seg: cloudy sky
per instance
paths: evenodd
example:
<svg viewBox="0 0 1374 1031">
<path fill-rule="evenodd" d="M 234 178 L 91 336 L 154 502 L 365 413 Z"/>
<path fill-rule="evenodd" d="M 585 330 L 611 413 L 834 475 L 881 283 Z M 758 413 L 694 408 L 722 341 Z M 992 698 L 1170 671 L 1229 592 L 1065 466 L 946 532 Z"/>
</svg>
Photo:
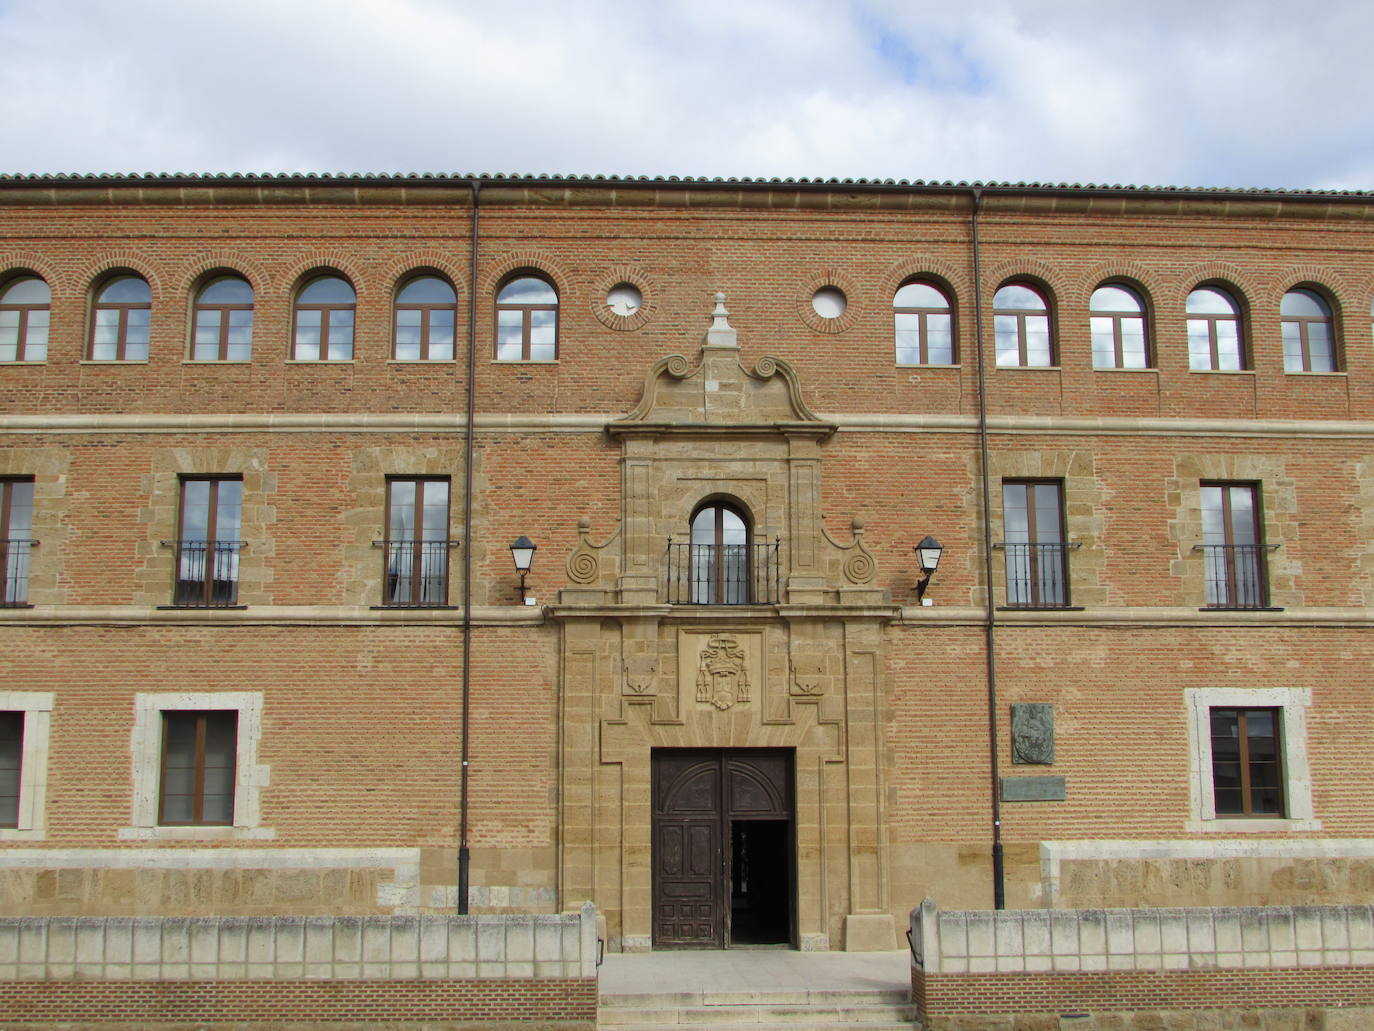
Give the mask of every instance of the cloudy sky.
<svg viewBox="0 0 1374 1031">
<path fill-rule="evenodd" d="M 1313 0 L 1306 7 L 1267 0 L 1094 0 L 966 0 L 956 4 L 903 0 L 534 0 L 477 3 L 464 0 L 0 0 L 0 172 L 183 171 L 449 172 L 852 177 L 1374 189 L 1374 4 L 1366 0 Z"/>
</svg>

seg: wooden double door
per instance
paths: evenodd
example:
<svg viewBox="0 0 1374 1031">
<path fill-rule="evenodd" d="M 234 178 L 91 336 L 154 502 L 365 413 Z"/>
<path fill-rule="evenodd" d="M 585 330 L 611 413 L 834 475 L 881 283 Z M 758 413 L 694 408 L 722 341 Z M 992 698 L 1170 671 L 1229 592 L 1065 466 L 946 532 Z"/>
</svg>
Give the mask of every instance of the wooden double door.
<svg viewBox="0 0 1374 1031">
<path fill-rule="evenodd" d="M 714 948 L 795 944 L 795 853 L 793 752 L 789 750 L 707 750 L 659 749 L 652 751 L 652 783 L 653 943 L 656 948 Z"/>
</svg>

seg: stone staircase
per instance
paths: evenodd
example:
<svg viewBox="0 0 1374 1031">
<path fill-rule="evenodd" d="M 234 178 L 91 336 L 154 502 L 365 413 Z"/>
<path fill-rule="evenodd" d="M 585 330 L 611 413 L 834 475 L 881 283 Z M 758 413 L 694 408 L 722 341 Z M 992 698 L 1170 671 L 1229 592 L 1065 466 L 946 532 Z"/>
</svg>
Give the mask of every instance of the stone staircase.
<svg viewBox="0 0 1374 1031">
<path fill-rule="evenodd" d="M 716 1031 L 772 1031 L 783 1028 L 793 1031 L 911 1031 L 920 1028 L 907 991 L 900 989 L 782 989 L 773 991 L 721 991 L 664 993 L 602 994 L 599 1001 L 598 1027 L 604 1031 L 684 1031 L 701 1028 Z"/>
</svg>

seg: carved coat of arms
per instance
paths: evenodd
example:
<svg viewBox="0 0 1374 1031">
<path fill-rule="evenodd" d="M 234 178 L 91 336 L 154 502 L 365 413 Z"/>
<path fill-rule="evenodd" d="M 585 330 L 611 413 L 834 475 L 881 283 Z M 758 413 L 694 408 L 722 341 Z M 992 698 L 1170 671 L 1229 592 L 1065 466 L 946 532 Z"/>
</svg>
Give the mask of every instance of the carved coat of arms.
<svg viewBox="0 0 1374 1031">
<path fill-rule="evenodd" d="M 713 635 L 702 649 L 697 677 L 697 701 L 710 704 L 720 710 L 728 709 L 737 702 L 749 702 L 750 685 L 747 669 L 747 653 L 736 638 L 731 636 Z"/>
</svg>

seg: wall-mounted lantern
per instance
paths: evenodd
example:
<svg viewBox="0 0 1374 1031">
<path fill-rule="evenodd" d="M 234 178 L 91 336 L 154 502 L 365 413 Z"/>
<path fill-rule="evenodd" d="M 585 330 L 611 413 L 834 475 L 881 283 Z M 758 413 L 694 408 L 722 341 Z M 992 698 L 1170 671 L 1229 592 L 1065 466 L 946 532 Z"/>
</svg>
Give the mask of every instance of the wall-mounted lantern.
<svg viewBox="0 0 1374 1031">
<path fill-rule="evenodd" d="M 917 582 L 915 588 L 918 603 L 923 605 L 930 604 L 924 600 L 925 592 L 934 573 L 938 567 L 942 551 L 942 545 L 932 536 L 928 535 L 913 549 L 917 556 L 920 567 L 925 576 Z"/>
<path fill-rule="evenodd" d="M 538 548 L 527 536 L 521 535 L 510 547 L 511 552 L 515 567 L 520 576 L 520 592 L 521 604 L 528 604 L 526 597 L 526 576 L 531 567 L 534 553 Z"/>
</svg>

